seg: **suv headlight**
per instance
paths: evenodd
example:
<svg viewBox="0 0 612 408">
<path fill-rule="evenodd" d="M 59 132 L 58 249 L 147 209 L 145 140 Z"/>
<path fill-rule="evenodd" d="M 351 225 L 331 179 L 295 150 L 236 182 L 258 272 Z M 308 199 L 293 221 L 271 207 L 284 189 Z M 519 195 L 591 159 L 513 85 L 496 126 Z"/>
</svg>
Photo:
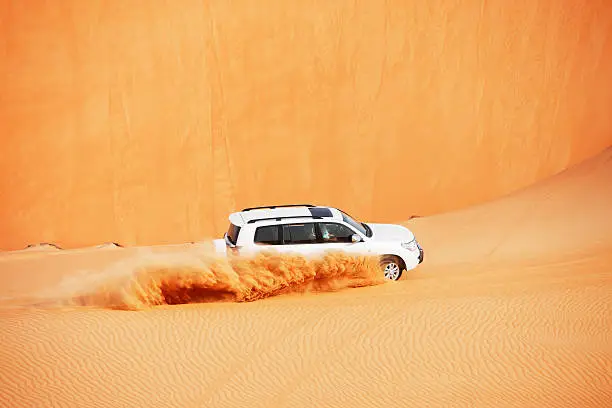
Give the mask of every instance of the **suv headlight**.
<svg viewBox="0 0 612 408">
<path fill-rule="evenodd" d="M 418 250 L 418 245 L 415 238 L 412 241 L 408 242 L 402 242 L 401 245 L 402 247 L 411 251 L 415 251 Z"/>
</svg>

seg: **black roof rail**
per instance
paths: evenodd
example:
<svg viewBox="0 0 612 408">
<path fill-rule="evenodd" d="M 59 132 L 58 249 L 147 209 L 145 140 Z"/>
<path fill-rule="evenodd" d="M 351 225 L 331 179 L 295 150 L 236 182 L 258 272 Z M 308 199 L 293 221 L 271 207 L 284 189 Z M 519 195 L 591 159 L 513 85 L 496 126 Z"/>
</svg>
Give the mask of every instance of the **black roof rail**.
<svg viewBox="0 0 612 408">
<path fill-rule="evenodd" d="M 288 207 L 315 207 L 315 205 L 311 204 L 287 204 L 285 205 L 272 205 L 255 207 L 251 207 L 242 209 L 241 211 L 248 211 L 257 209 L 261 209 L 270 208 L 270 209 Z"/>
<path fill-rule="evenodd" d="M 273 220 L 279 221 L 283 219 L 302 218 L 322 219 L 324 218 L 319 216 L 305 215 L 301 215 L 297 216 L 288 216 L 274 217 L 262 218 L 252 219 L 247 222 L 247 224 L 249 224 L 254 223 L 258 221 Z"/>
</svg>

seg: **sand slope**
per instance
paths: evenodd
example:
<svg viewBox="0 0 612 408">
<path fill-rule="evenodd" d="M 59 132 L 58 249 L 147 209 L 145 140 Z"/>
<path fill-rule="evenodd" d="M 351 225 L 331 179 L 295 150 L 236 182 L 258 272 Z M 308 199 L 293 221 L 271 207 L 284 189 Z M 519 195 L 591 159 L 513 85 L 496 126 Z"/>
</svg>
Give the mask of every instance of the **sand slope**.
<svg viewBox="0 0 612 408">
<path fill-rule="evenodd" d="M 551 180 L 511 196 L 459 212 L 408 221 L 427 249 L 427 262 L 400 282 L 328 293 L 289 294 L 249 303 L 214 303 L 149 307 L 137 312 L 78 306 L 36 304 L 33 295 L 56 293 L 63 279 L 75 278 L 84 267 L 98 274 L 119 259 L 137 259 L 151 255 L 187 257 L 204 250 L 198 245 L 136 249 L 114 249 L 43 253 L 26 252 L 5 254 L 0 259 L 1 287 L 0 332 L 4 344 L 0 349 L 0 405 L 8 407 L 86 406 L 115 407 L 286 407 L 424 406 L 525 407 L 610 407 L 612 401 L 612 185 L 612 148 L 594 159 Z"/>
<path fill-rule="evenodd" d="M 0 196 L 0 250 L 14 250 L 45 241 L 67 249 L 115 241 L 127 246 L 191 242 L 218 236 L 227 228 L 227 212 L 259 204 L 314 201 L 333 205 L 376 221 L 393 221 L 447 211 L 493 198 L 545 178 L 601 151 L 612 143 L 612 8 L 607 0 L 591 1 L 519 0 L 506 4 L 478 0 L 332 1 L 290 2 L 283 0 L 264 0 L 261 9 L 244 0 L 183 0 L 179 2 L 145 2 L 64 0 L 60 2 L 0 1 Z M 398 189 L 397 200 L 388 199 Z"/>
</svg>

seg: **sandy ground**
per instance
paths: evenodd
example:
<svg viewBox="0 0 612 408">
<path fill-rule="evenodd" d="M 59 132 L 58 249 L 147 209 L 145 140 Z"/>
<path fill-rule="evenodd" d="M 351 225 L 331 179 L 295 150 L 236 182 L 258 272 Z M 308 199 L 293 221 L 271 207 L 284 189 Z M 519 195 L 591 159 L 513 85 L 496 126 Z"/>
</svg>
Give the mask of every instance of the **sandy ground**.
<svg viewBox="0 0 612 408">
<path fill-rule="evenodd" d="M 499 407 L 612 407 L 612 148 L 586 163 L 520 192 L 492 202 L 435 217 L 414 219 L 403 223 L 413 229 L 426 249 L 426 262 L 399 281 L 381 284 L 373 277 L 367 259 L 354 264 L 340 257 L 314 266 L 271 257 L 255 263 L 235 265 L 235 270 L 208 254 L 208 243 L 170 247 L 19 251 L 0 255 L 0 338 L 0 405 L 7 407 L 313 407 L 408 407 L 458 406 Z M 160 288 L 173 293 L 178 304 L 190 297 L 207 303 L 160 305 Z M 321 284 L 308 287 L 298 283 L 315 272 L 326 277 Z M 245 293 L 271 296 L 251 302 L 238 302 Z M 287 287 L 302 293 L 286 293 Z"/>
<path fill-rule="evenodd" d="M 612 145 L 612 8 L 609 3 L 532 0 L 503 3 L 446 0 L 385 2 L 267 0 L 260 8 L 238 1 L 140 2 L 137 8 L 119 0 L 44 2 L 0 1 L 0 252 L 0 266 L 0 407 L 441 407 L 612 407 L 612 148 L 568 171 L 550 177 Z M 207 239 L 220 236 L 227 227 L 227 212 L 247 206 L 298 201 L 336 206 L 371 222 L 401 222 L 413 229 L 426 251 L 425 263 L 398 282 L 383 282 L 373 260 L 332 256 L 313 262 L 268 254 L 252 260 L 228 261 L 214 254 Z M 92 246 L 111 240 L 130 248 Z M 53 245 L 18 250 L 44 241 Z"/>
</svg>

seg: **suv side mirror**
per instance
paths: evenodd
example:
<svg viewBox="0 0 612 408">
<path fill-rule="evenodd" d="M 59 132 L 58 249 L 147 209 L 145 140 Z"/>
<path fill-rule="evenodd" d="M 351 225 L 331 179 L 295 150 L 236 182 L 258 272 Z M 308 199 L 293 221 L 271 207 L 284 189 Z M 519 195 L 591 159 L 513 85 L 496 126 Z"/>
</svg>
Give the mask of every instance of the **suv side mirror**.
<svg viewBox="0 0 612 408">
<path fill-rule="evenodd" d="M 353 234 L 351 237 L 351 241 L 354 243 L 361 242 L 362 240 L 361 236 L 358 234 Z"/>
</svg>

